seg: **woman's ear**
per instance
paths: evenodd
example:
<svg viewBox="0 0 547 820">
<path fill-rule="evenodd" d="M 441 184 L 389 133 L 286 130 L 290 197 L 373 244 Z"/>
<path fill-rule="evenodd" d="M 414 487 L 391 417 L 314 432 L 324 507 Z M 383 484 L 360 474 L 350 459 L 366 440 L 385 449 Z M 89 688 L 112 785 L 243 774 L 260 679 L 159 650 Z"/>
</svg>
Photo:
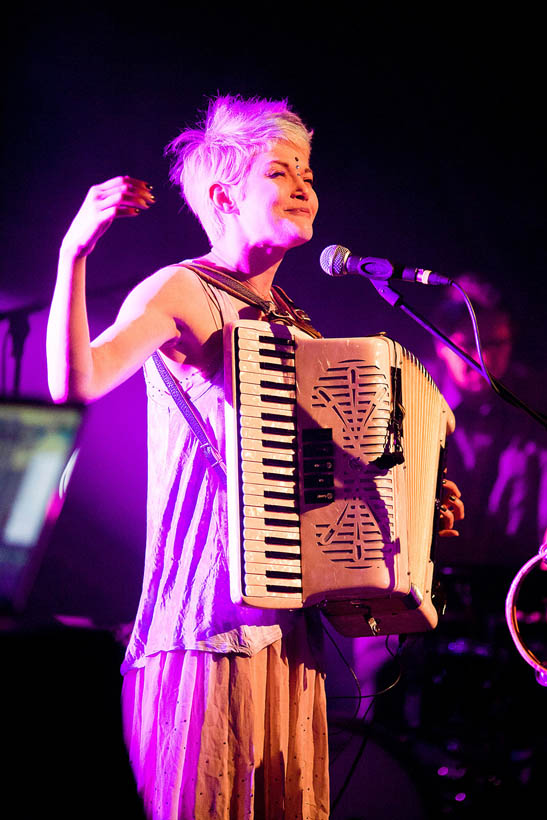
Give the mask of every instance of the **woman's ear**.
<svg viewBox="0 0 547 820">
<path fill-rule="evenodd" d="M 239 213 L 238 207 L 233 196 L 233 191 L 232 186 L 224 183 L 216 182 L 209 187 L 209 196 L 215 208 L 223 214 L 228 214 Z"/>
</svg>

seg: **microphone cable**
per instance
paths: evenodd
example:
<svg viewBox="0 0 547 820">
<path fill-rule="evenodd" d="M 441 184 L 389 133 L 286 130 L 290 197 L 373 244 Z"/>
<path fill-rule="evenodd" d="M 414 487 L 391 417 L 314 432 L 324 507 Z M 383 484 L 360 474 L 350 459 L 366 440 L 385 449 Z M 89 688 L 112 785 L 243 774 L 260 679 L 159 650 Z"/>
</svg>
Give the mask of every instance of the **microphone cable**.
<svg viewBox="0 0 547 820">
<path fill-rule="evenodd" d="M 401 657 L 407 635 L 399 635 L 397 650 L 393 652 L 389 645 L 390 635 L 386 636 L 385 646 L 386 650 L 393 660 L 397 661 L 397 671 L 394 680 L 385 687 L 370 694 L 363 694 L 357 676 L 324 622 L 323 625 L 324 631 L 353 677 L 358 693 L 358 695 L 334 696 L 328 700 L 342 699 L 347 700 L 357 700 L 357 706 L 350 720 L 352 723 L 357 717 L 363 700 L 371 700 L 359 722 L 365 727 L 366 720 L 377 698 L 391 690 L 400 682 L 403 672 Z M 344 781 L 331 805 L 331 815 L 335 811 L 343 795 L 346 791 L 358 765 L 364 754 L 370 734 L 363 727 L 363 737 Z M 342 728 L 339 732 L 329 733 L 330 737 L 344 732 Z M 331 764 L 337 760 L 339 755 L 331 759 Z"/>
</svg>

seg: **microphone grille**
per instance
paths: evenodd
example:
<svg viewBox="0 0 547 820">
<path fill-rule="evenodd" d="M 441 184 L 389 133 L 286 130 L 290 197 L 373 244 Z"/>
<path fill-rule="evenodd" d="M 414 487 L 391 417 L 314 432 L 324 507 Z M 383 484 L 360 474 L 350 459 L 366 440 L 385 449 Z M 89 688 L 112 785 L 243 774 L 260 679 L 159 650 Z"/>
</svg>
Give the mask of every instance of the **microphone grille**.
<svg viewBox="0 0 547 820">
<path fill-rule="evenodd" d="M 324 272 L 331 276 L 339 276 L 346 275 L 345 263 L 351 252 L 346 248 L 339 245 L 332 245 L 325 248 L 321 254 L 320 259 L 320 266 Z"/>
</svg>

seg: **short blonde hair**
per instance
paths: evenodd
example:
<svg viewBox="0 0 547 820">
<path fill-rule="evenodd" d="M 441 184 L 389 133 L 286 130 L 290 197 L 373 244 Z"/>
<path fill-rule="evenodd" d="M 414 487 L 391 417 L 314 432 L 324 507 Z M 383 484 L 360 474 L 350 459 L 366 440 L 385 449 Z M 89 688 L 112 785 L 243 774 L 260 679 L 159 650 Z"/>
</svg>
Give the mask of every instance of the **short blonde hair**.
<svg viewBox="0 0 547 820">
<path fill-rule="evenodd" d="M 201 223 L 212 243 L 223 234 L 224 224 L 209 197 L 210 186 L 215 182 L 237 185 L 241 183 L 257 154 L 269 148 L 273 142 L 280 140 L 303 143 L 310 149 L 313 131 L 307 129 L 300 117 L 291 110 L 287 100 L 276 101 L 258 98 L 243 99 L 239 96 L 225 95 L 210 100 L 204 120 L 194 128 L 185 129 L 166 146 L 165 153 L 171 157 L 170 180 L 181 188 L 181 195 Z"/>
</svg>

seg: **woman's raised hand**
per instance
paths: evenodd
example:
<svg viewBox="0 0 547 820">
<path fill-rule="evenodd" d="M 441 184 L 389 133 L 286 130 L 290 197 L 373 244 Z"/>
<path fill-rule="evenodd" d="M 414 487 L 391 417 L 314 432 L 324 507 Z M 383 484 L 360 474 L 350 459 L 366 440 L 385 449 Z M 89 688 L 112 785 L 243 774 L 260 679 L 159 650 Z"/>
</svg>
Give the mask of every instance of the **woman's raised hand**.
<svg viewBox="0 0 547 820">
<path fill-rule="evenodd" d="M 84 257 L 91 253 L 100 237 L 108 230 L 114 219 L 122 217 L 134 217 L 154 203 L 155 199 L 148 184 L 128 176 L 120 176 L 91 187 L 63 240 L 63 247 L 79 258 Z"/>
</svg>

